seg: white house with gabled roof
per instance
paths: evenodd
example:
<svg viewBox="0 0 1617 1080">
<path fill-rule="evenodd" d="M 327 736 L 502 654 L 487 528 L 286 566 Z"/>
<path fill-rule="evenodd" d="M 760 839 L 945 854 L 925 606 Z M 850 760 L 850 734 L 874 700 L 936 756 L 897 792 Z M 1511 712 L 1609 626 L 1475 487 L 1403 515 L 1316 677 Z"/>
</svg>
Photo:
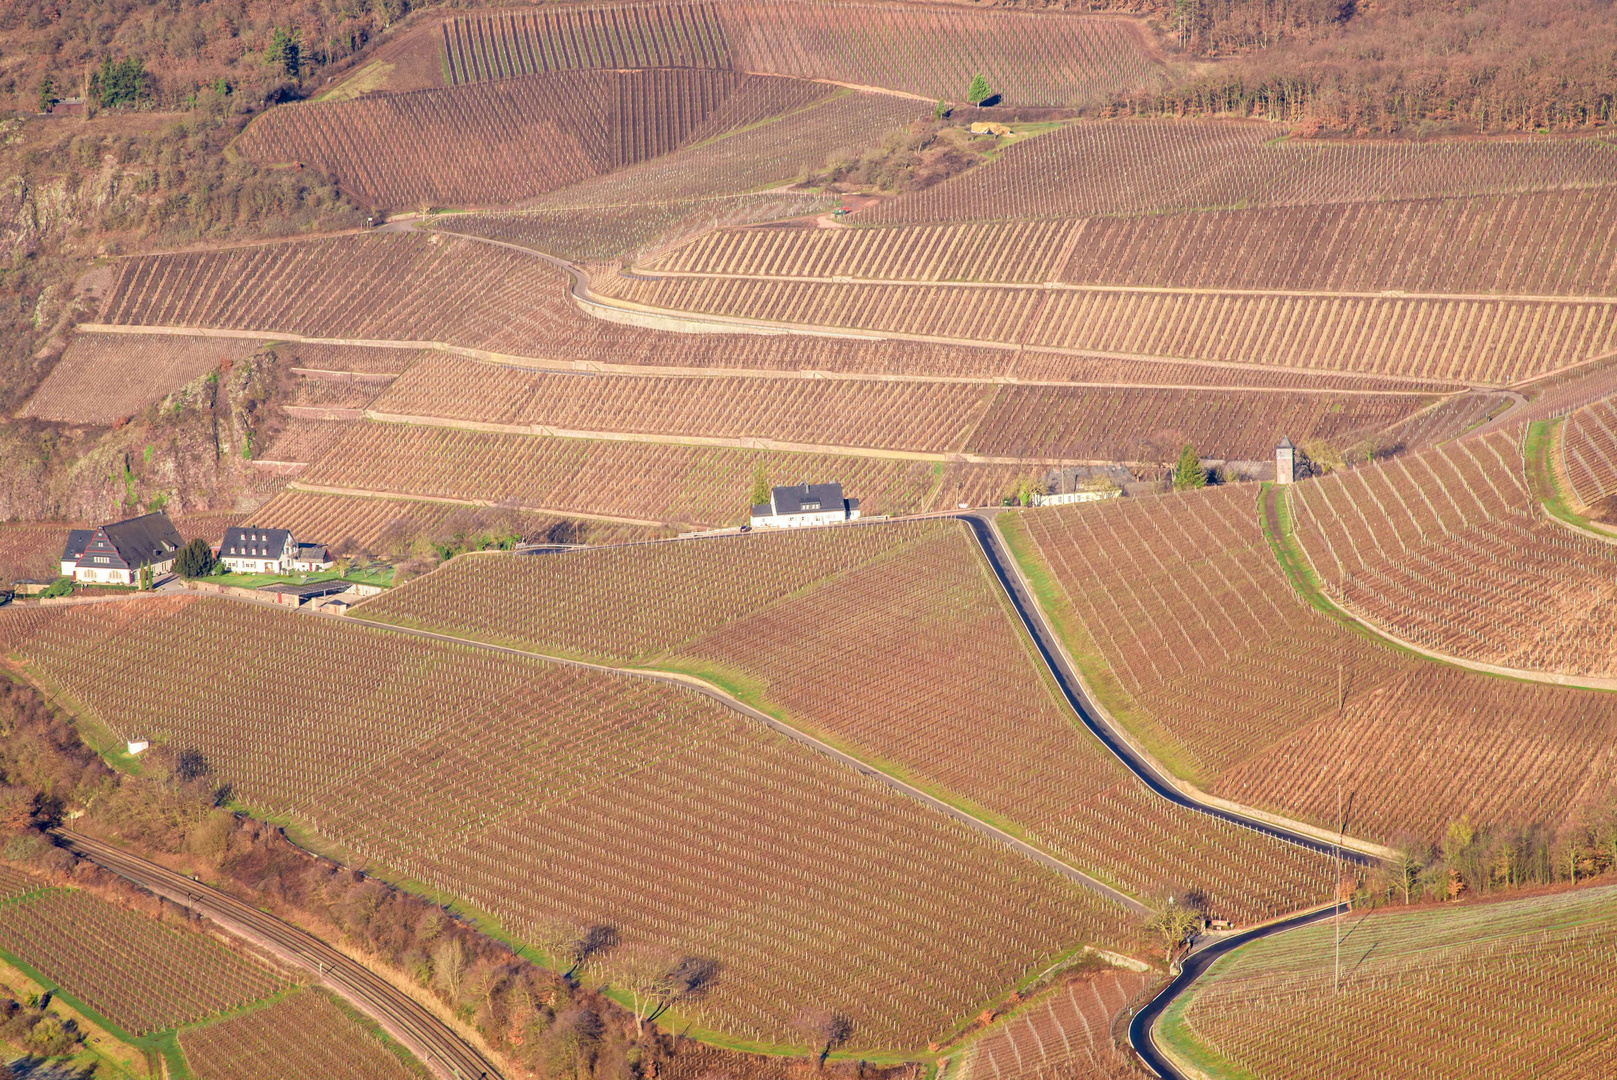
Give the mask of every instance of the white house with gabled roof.
<svg viewBox="0 0 1617 1080">
<path fill-rule="evenodd" d="M 754 528 L 777 528 L 825 525 L 855 520 L 860 517 L 859 500 L 845 498 L 840 483 L 805 484 L 771 488 L 771 502 L 753 505 L 751 509 L 751 523 Z"/>
<path fill-rule="evenodd" d="M 62 574 L 82 583 L 140 585 L 140 571 L 147 568 L 155 576 L 169 572 L 183 540 L 165 513 L 158 512 L 101 526 L 94 530 L 70 530 L 61 561 Z"/>
</svg>

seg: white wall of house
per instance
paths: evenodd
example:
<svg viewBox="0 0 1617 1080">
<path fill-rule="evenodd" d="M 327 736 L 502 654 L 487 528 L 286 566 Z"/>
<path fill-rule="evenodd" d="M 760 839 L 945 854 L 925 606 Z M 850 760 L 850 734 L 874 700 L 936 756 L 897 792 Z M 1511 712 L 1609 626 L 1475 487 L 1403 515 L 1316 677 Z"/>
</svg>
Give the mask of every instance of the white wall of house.
<svg viewBox="0 0 1617 1080">
<path fill-rule="evenodd" d="M 829 525 L 860 518 L 859 511 L 846 512 L 840 509 L 788 515 L 771 514 L 751 518 L 753 527 L 772 528 L 784 528 Z"/>
</svg>

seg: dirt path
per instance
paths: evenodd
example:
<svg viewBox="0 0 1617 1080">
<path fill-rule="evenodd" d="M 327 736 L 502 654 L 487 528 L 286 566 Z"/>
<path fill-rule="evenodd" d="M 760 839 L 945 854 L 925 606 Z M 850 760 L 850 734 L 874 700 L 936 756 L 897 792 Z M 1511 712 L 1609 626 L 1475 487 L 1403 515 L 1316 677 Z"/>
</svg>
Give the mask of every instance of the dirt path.
<svg viewBox="0 0 1617 1080">
<path fill-rule="evenodd" d="M 1461 383 L 1401 376 L 1390 377 L 1405 384 L 1403 389 L 1385 389 L 1389 378 L 1369 373 L 1335 372 L 1135 354 L 1103 353 L 1038 346 L 1023 347 L 1001 342 L 891 335 L 893 339 L 930 341 L 1001 353 L 1008 359 L 1021 352 L 1096 360 L 1115 360 L 1249 373 L 1263 377 L 1292 374 L 1383 384 L 1372 388 L 1297 386 L 1251 386 L 1226 382 L 1207 383 L 1026 379 L 1008 375 L 958 376 L 772 368 L 724 368 L 637 364 L 616 364 L 584 360 L 561 360 L 503 353 L 435 341 L 327 337 L 277 330 L 253 330 L 184 326 L 81 323 L 78 332 L 102 334 L 187 336 L 435 352 L 495 365 L 546 371 L 677 377 L 787 379 L 1082 388 L 1374 396 L 1453 395 L 1469 389 Z"/>
</svg>

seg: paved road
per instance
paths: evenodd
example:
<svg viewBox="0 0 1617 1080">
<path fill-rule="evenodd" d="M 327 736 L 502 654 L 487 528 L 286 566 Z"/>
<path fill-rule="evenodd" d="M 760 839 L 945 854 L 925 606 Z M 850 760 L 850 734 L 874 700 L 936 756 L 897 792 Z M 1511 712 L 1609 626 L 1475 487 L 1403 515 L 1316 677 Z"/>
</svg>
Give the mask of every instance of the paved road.
<svg viewBox="0 0 1617 1080">
<path fill-rule="evenodd" d="M 204 913 L 225 928 L 316 974 L 323 983 L 378 1023 L 444 1080 L 498 1080 L 503 1075 L 483 1056 L 422 1005 L 362 965 L 309 934 L 224 893 L 103 842 L 66 829 L 52 831 L 59 845 L 155 893 Z"/>
<path fill-rule="evenodd" d="M 1154 763 L 1139 753 L 1107 722 L 1089 700 L 1054 639 L 1054 635 L 1037 606 L 1026 593 L 1019 575 L 1013 569 L 1010 555 L 985 512 L 958 514 L 972 529 L 995 574 L 1063 694 L 1086 727 L 1150 790 L 1173 804 L 1324 854 L 1335 854 L 1335 846 L 1324 840 L 1271 822 L 1197 800 L 1181 791 Z M 1342 847 L 1342 858 L 1362 865 L 1374 862 L 1373 857 Z"/>
<path fill-rule="evenodd" d="M 1191 1080 L 1163 1056 L 1155 1040 L 1154 1027 L 1165 1008 L 1179 996 L 1221 956 L 1249 942 L 1330 918 L 1336 913 L 1349 910 L 1346 904 L 1303 913 L 1278 922 L 1265 925 L 1208 944 L 1186 958 L 1177 977 L 1144 1006 L 1131 1022 L 1128 1033 L 1129 1041 L 1147 1068 L 1164 1080 Z"/>
</svg>

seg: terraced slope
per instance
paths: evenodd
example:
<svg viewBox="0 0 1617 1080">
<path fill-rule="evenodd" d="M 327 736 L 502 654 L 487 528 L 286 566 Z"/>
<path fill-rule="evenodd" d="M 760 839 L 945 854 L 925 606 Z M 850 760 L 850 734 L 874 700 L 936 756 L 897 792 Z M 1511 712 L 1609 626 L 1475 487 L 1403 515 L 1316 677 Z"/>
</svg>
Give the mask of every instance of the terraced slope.
<svg viewBox="0 0 1617 1080">
<path fill-rule="evenodd" d="M 50 889 L 0 904 L 0 947 L 130 1034 L 143 1036 L 234 1011 L 287 989 L 287 977 L 200 933 L 183 931 L 143 913 L 119 907 L 76 889 Z"/>
<path fill-rule="evenodd" d="M 1388 296 L 1118 289 L 1107 286 L 926 285 L 734 277 L 636 277 L 605 278 L 600 291 L 631 303 L 676 311 L 732 316 L 797 327 L 834 327 L 896 335 L 937 336 L 953 341 L 1032 346 L 1082 353 L 1275 366 L 1304 370 L 1501 385 L 1578 363 L 1617 348 L 1617 302 L 1605 299 L 1554 300 L 1453 296 L 1398 298 Z"/>
<path fill-rule="evenodd" d="M 651 272 L 1037 284 L 1047 281 L 1152 288 L 1315 290 L 1335 292 L 1490 293 L 1528 295 L 1610 296 L 1617 291 L 1617 189 L 1610 186 L 1518 194 L 1341 203 L 1130 216 L 1033 218 L 1012 221 L 810 230 L 720 230 L 643 264 Z"/>
<path fill-rule="evenodd" d="M 1032 1000 L 1025 1008 L 973 1044 L 963 1055 L 957 1076 L 962 1080 L 1063 1080 L 1078 1075 L 1093 1080 L 1121 1080 L 1138 1077 L 1138 1067 L 1113 1044 L 1111 1025 L 1114 1017 L 1149 986 L 1147 976 L 1133 972 L 1110 970 L 1072 981 Z"/>
<path fill-rule="evenodd" d="M 1334 978 L 1334 929 L 1326 922 L 1242 947 L 1218 961 L 1164 1017 L 1160 1029 L 1171 1044 L 1209 1065 L 1258 1078 L 1298 1077 L 1387 1078 L 1577 1078 L 1603 1075 L 1613 1053 L 1613 1021 L 1617 1019 L 1617 986 L 1592 974 L 1617 943 L 1617 889 L 1605 886 L 1538 898 L 1395 913 L 1372 911 L 1349 917 L 1343 931 L 1340 988 Z"/>
<path fill-rule="evenodd" d="M 1104 701 L 1165 763 L 1220 796 L 1333 828 L 1339 791 L 1352 793 L 1350 831 L 1387 843 L 1408 834 L 1437 842 L 1449 822 L 1465 815 L 1479 825 L 1514 827 L 1566 822 L 1617 792 L 1617 772 L 1602 748 L 1617 730 L 1617 706 L 1607 694 L 1495 678 L 1399 655 L 1341 627 L 1303 602 L 1278 567 L 1259 525 L 1256 488 L 1232 485 L 1181 495 L 1027 511 L 1000 520 L 1025 566 L 1048 581 L 1045 601 Z"/>
<path fill-rule="evenodd" d="M 1143 897 L 1159 897 L 1187 887 L 1205 888 L 1218 910 L 1241 922 L 1304 906 L 1326 885 L 1323 860 L 1299 849 L 1169 805 L 1149 793 L 1082 729 L 1053 694 L 963 522 L 946 521 L 692 541 L 527 560 L 491 557 L 465 558 L 356 610 L 359 616 L 576 655 L 696 671 L 743 692 L 834 743 L 1020 829 L 1071 864 Z"/>
<path fill-rule="evenodd" d="M 1404 639 L 1442 653 L 1512 668 L 1601 677 L 1617 674 L 1617 630 L 1611 615 L 1617 602 L 1617 548 L 1577 535 L 1550 519 L 1528 489 L 1517 437 L 1500 432 L 1298 485 L 1292 493 L 1297 537 L 1330 594 L 1375 624 Z"/>
<path fill-rule="evenodd" d="M 835 475 L 870 514 L 908 514 L 949 507 L 961 501 L 980 506 L 1000 500 L 1029 469 L 1019 464 L 948 463 L 813 452 L 485 432 L 448 427 L 363 422 L 295 482 L 298 487 L 330 493 L 459 501 L 469 506 L 499 506 L 521 511 L 610 520 L 641 526 L 730 526 L 746 522 L 750 479 L 760 471 L 777 479 Z"/>
<path fill-rule="evenodd" d="M 963 452 L 994 459 L 1057 460 L 1130 460 L 1147 454 L 1143 444 L 1152 438 L 1176 448 L 1189 441 L 1211 458 L 1262 459 L 1280 437 L 1338 439 L 1385 427 L 1437 400 L 1422 395 L 1238 391 L 1206 386 L 1199 389 L 1037 386 L 997 386 L 985 383 L 846 379 L 642 377 L 536 373 L 443 357 L 419 363 L 369 406 L 378 418 L 409 417 L 470 424 L 495 424 L 540 432 L 615 433 L 722 440 L 762 439 L 801 446 L 840 447 L 938 455 Z"/>
<path fill-rule="evenodd" d="M 1130 21 L 1057 12 L 1039 13 L 948 8 L 917 4 L 746 0 L 736 3 L 657 3 L 554 5 L 542 11 L 499 11 L 454 17 L 432 31 L 441 38 L 447 78 L 457 84 L 534 72 L 595 68 L 690 67 L 762 72 L 885 88 L 932 99 L 962 100 L 973 72 L 981 72 L 1010 105 L 1082 105 L 1103 103 L 1161 82 L 1161 69 L 1142 31 Z"/>
<path fill-rule="evenodd" d="M 109 424 L 133 416 L 191 380 L 251 356 L 264 343 L 245 339 L 207 339 L 178 335 L 114 335 L 85 333 L 77 335 L 36 392 L 19 412 L 20 416 L 80 424 Z"/>
<path fill-rule="evenodd" d="M 1617 184 L 1617 147 L 1601 139 L 1511 139 L 1416 142 L 1311 142 L 1275 139 L 1282 132 L 1263 122 L 1156 119 L 1076 123 L 1007 150 L 994 162 L 880 207 L 868 215 L 870 222 L 887 224 L 1097 215 L 1128 215 L 1250 207 L 1277 207 L 1605 188 Z"/>
<path fill-rule="evenodd" d="M 336 1080 L 412 1080 L 430 1075 L 421 1065 L 402 1058 L 321 991 L 307 989 L 270 1006 L 181 1033 L 179 1041 L 189 1066 L 205 1080 L 272 1080 L 312 1072 Z"/>
<path fill-rule="evenodd" d="M 1082 941 L 1120 940 L 1129 922 L 1124 909 L 888 788 L 695 693 L 646 681 L 398 635 L 373 626 L 311 618 L 262 606 L 180 597 L 27 612 L 0 611 L 0 640 L 121 738 L 136 733 L 198 748 L 243 801 L 317 831 L 340 847 L 471 902 L 544 951 L 598 924 L 617 928 L 620 950 L 603 959 L 603 978 L 647 949 L 714 959 L 720 972 L 710 991 L 684 1011 L 689 1022 L 749 1039 L 792 1042 L 794 1019 L 804 1007 L 835 1008 L 854 1023 L 853 1046 L 922 1046 Z M 239 660 L 221 668 L 209 643 L 230 640 Z"/>
<path fill-rule="evenodd" d="M 509 204 L 672 151 L 699 130 L 745 79 L 729 71 L 670 70 L 573 72 L 522 77 L 468 87 L 372 95 L 348 101 L 303 103 L 268 110 L 251 124 L 236 144 L 247 157 L 262 163 L 298 162 L 316 166 L 356 199 L 382 208 Z"/>
<path fill-rule="evenodd" d="M 1586 507 L 1595 507 L 1617 491 L 1617 410 L 1609 397 L 1573 411 L 1568 417 L 1560 434 L 1562 458 L 1567 476 L 1576 498 Z"/>
</svg>

